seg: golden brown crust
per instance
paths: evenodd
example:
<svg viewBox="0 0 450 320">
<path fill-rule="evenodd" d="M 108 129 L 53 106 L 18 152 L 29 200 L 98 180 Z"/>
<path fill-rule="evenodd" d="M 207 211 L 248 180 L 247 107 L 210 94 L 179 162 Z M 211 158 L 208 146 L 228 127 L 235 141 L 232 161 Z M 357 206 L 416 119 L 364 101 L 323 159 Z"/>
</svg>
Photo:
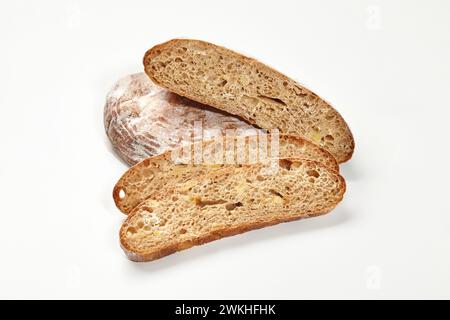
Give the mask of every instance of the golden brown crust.
<svg viewBox="0 0 450 320">
<path fill-rule="evenodd" d="M 150 66 L 153 58 L 158 56 L 162 52 L 183 43 L 189 43 L 203 46 L 207 48 L 223 50 L 236 57 L 241 61 L 247 64 L 264 70 L 268 73 L 280 79 L 294 83 L 297 88 L 307 91 L 316 98 L 321 100 L 324 105 L 328 106 L 333 113 L 334 121 L 339 124 L 340 130 L 345 133 L 345 151 L 343 148 L 340 153 L 331 152 L 340 163 L 348 161 L 353 155 L 355 144 L 353 136 L 348 126 L 342 116 L 326 101 L 322 99 L 308 89 L 279 72 L 253 58 L 250 58 L 230 50 L 204 41 L 187 39 L 174 39 L 155 46 L 147 51 L 144 56 L 143 61 L 147 75 L 157 84 L 170 90 L 180 95 L 188 97 L 188 98 L 217 108 L 238 115 L 247 121 L 251 123 L 267 129 L 272 129 L 265 126 L 255 120 L 244 113 L 233 111 L 224 103 L 212 100 L 211 98 L 200 94 L 195 94 L 191 91 L 181 90 L 176 84 L 169 87 L 158 78 L 155 71 Z M 318 143 L 330 152 L 331 150 L 328 145 L 321 141 L 313 141 Z M 290 128 L 289 131 L 281 131 L 285 133 L 294 133 L 299 136 L 300 132 L 293 132 Z M 305 138 L 311 140 L 310 138 L 305 135 Z"/>
<path fill-rule="evenodd" d="M 340 172 L 339 164 L 333 155 L 328 151 L 314 143 L 310 141 L 299 136 L 291 135 L 281 135 L 279 140 L 290 141 L 292 143 L 305 144 L 316 151 L 321 155 L 321 159 L 317 158 L 313 160 L 320 162 L 332 170 L 338 173 Z M 299 154 L 295 156 L 300 156 Z M 283 157 L 282 155 L 279 157 Z M 286 155 L 284 157 L 288 157 Z M 305 158 L 307 157 L 302 157 Z"/>
<path fill-rule="evenodd" d="M 149 253 L 141 252 L 143 253 L 133 252 L 124 239 L 123 234 L 125 233 L 124 224 L 121 229 L 120 234 L 121 246 L 129 260 L 136 262 L 150 262 L 192 247 L 201 245 L 224 238 L 267 227 L 276 225 L 282 223 L 290 222 L 302 219 L 323 215 L 331 211 L 334 208 L 331 208 L 327 211 L 316 213 L 284 220 L 281 219 L 263 223 L 255 223 L 231 229 L 225 229 L 206 235 L 197 238 L 193 241 L 188 241 L 170 245 L 154 252 Z"/>
</svg>

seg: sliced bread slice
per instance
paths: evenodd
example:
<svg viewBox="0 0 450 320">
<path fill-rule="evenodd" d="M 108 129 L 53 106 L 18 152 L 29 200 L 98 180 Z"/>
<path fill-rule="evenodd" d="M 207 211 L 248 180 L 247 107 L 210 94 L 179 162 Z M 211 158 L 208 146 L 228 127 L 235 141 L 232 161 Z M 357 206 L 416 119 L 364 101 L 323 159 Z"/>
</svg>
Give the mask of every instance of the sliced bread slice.
<svg viewBox="0 0 450 320">
<path fill-rule="evenodd" d="M 265 129 L 278 128 L 282 133 L 298 135 L 320 145 L 332 153 L 340 163 L 350 159 L 354 149 L 354 141 L 351 131 L 342 117 L 330 104 L 308 89 L 291 79 L 258 61 L 222 47 L 198 40 L 176 39 L 153 47 L 145 55 L 143 61 L 146 73 L 157 84 L 180 95 L 239 116 L 253 124 Z"/>
<path fill-rule="evenodd" d="M 293 220 L 315 216 L 329 212 L 342 200 L 346 188 L 345 181 L 339 174 L 318 162 L 298 159 L 279 159 L 280 168 L 277 174 L 267 175 L 261 174 L 262 164 L 227 167 L 186 182 L 168 193 L 165 192 L 146 200 L 133 210 L 121 227 L 120 234 L 121 245 L 128 257 L 134 261 L 151 261 L 190 247 L 255 229 Z"/>
<path fill-rule="evenodd" d="M 264 136 L 260 135 L 253 137 L 234 137 L 195 143 L 182 149 L 174 149 L 178 154 L 173 151 L 168 151 L 158 156 L 149 158 L 137 164 L 124 173 L 113 189 L 113 197 L 116 205 L 123 213 L 128 214 L 143 201 L 163 188 L 170 188 L 175 185 L 191 180 L 201 174 L 219 169 L 224 166 L 258 162 L 270 165 L 267 159 L 272 158 L 299 157 L 320 162 L 334 171 L 339 171 L 339 167 L 333 156 L 323 149 L 299 137 L 285 135 L 281 135 L 274 145 L 271 135 Z M 256 152 L 257 156 L 251 159 L 250 155 Z M 215 153 L 216 150 L 223 150 L 222 154 Z M 220 155 L 220 159 L 214 158 L 216 154 Z M 196 156 L 197 152 L 201 155 L 200 159 Z M 266 155 L 261 154 L 266 150 Z M 278 151 L 274 155 L 273 150 Z M 266 140 L 261 139 L 266 136 Z"/>
</svg>

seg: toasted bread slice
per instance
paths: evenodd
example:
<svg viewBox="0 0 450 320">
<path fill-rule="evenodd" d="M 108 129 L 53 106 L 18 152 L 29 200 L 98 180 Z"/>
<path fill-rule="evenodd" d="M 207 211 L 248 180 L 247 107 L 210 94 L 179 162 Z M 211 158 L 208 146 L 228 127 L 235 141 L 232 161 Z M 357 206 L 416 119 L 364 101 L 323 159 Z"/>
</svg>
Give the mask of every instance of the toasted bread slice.
<svg viewBox="0 0 450 320">
<path fill-rule="evenodd" d="M 134 261 L 151 261 L 184 249 L 229 236 L 280 223 L 323 214 L 329 212 L 342 200 L 346 187 L 344 179 L 337 173 L 318 162 L 298 159 L 279 159 L 280 168 L 277 174 L 265 175 L 261 174 L 262 164 L 227 167 L 186 182 L 169 193 L 165 192 L 145 201 L 133 210 L 121 227 L 120 234 L 121 245 L 128 257 Z"/>
<path fill-rule="evenodd" d="M 272 143 L 272 135 L 264 136 L 260 135 L 256 137 L 234 137 L 195 143 L 185 148 L 183 153 L 176 156 L 175 151 L 167 151 L 161 155 L 149 158 L 139 163 L 125 172 L 113 189 L 113 197 L 117 207 L 125 214 L 129 214 L 137 205 L 163 188 L 170 188 L 178 184 L 192 179 L 206 172 L 217 170 L 224 166 L 255 162 L 265 163 L 269 165 L 268 158 L 300 157 L 306 159 L 315 160 L 322 163 L 335 171 L 339 171 L 339 167 L 336 161 L 330 153 L 308 141 L 298 137 L 285 135 L 280 136 L 276 143 Z M 219 159 L 212 157 L 216 155 L 215 150 L 224 150 Z M 252 159 L 248 156 L 256 152 L 257 156 Z M 201 159 L 196 158 L 194 151 L 201 155 Z M 266 137 L 265 144 L 262 137 Z M 274 154 L 274 150 L 279 152 Z M 201 164 L 211 164 L 205 166 Z"/>
<path fill-rule="evenodd" d="M 265 129 L 278 128 L 282 133 L 298 135 L 320 145 L 332 153 L 339 163 L 350 160 L 354 149 L 354 139 L 348 126 L 339 113 L 327 102 L 308 89 L 282 74 L 260 62 L 214 44 L 196 40 L 175 39 L 151 48 L 145 55 L 143 60 L 146 74 L 157 84 L 180 95 L 239 116 L 253 124 Z"/>
</svg>

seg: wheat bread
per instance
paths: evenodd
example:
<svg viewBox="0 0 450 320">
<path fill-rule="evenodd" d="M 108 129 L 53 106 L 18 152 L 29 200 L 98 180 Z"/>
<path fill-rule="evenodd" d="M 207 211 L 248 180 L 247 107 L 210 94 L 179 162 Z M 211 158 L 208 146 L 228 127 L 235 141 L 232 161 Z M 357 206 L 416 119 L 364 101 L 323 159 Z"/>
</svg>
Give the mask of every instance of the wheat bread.
<svg viewBox="0 0 450 320">
<path fill-rule="evenodd" d="M 225 237 L 276 224 L 323 214 L 332 210 L 342 199 L 346 188 L 344 179 L 336 172 L 316 161 L 297 159 L 279 159 L 279 173 L 270 175 L 261 175 L 262 164 L 226 167 L 196 178 L 193 186 L 190 180 L 184 185 L 179 185 L 170 192 L 164 192 L 146 200 L 133 210 L 121 227 L 120 234 L 121 247 L 132 261 L 151 261 L 181 250 Z"/>
<path fill-rule="evenodd" d="M 104 125 L 106 133 L 116 153 L 130 166 L 135 164 L 151 156 L 157 155 L 187 143 L 211 139 L 216 133 L 224 134 L 232 132 L 236 135 L 254 135 L 260 130 L 237 117 L 180 96 L 158 86 L 152 82 L 144 72 L 125 76 L 115 83 L 107 96 L 104 111 Z"/>
<path fill-rule="evenodd" d="M 239 116 L 258 127 L 268 129 L 278 128 L 282 133 L 298 135 L 320 145 L 334 155 L 340 163 L 350 159 L 354 149 L 354 141 L 351 131 L 342 117 L 330 104 L 310 90 L 275 70 L 256 60 L 219 46 L 202 41 L 183 39 L 175 39 L 154 47 L 147 51 L 143 60 L 146 74 L 157 84 L 180 95 Z"/>
<path fill-rule="evenodd" d="M 192 181 L 199 175 L 230 165 L 238 165 L 248 163 L 260 163 L 270 166 L 270 158 L 299 157 L 320 162 L 334 171 L 339 171 L 339 166 L 331 154 L 325 150 L 301 138 L 287 135 L 278 136 L 272 135 L 260 135 L 252 137 L 226 137 L 222 139 L 200 142 L 187 146 L 182 149 L 175 149 L 154 157 L 149 158 L 139 163 L 123 174 L 116 184 L 113 190 L 113 197 L 116 205 L 123 213 L 128 214 L 140 203 L 163 189 L 168 189 L 181 183 Z M 222 153 L 215 152 L 220 149 Z M 196 154 L 201 155 L 200 159 Z M 256 153 L 256 157 L 251 155 Z"/>
</svg>

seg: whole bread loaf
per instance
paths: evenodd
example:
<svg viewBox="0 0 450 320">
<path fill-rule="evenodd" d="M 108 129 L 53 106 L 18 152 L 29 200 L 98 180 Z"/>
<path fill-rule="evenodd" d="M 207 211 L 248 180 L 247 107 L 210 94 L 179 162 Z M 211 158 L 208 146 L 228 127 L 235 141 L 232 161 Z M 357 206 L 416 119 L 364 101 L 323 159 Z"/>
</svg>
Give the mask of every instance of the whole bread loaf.
<svg viewBox="0 0 450 320">
<path fill-rule="evenodd" d="M 308 89 L 291 79 L 258 61 L 222 47 L 202 41 L 183 39 L 175 39 L 151 48 L 145 55 L 143 60 L 146 74 L 157 84 L 180 95 L 236 115 L 261 128 L 270 129 L 278 128 L 282 133 L 298 135 L 320 145 L 334 155 L 338 162 L 345 162 L 351 158 L 354 148 L 354 141 L 351 131 L 342 117 L 330 104 Z"/>
<path fill-rule="evenodd" d="M 229 236 L 280 223 L 327 213 L 335 207 L 342 199 L 346 188 L 344 179 L 336 172 L 315 161 L 295 159 L 280 159 L 279 163 L 280 171 L 276 174 L 262 175 L 262 164 L 225 167 L 198 177 L 176 187 L 170 192 L 164 192 L 146 200 L 133 210 L 121 227 L 120 234 L 121 245 L 128 257 L 134 261 L 151 261 L 184 249 Z"/>
<path fill-rule="evenodd" d="M 138 73 L 124 77 L 117 82 L 108 94 L 104 110 L 104 124 L 106 133 L 116 152 L 127 164 L 133 165 L 151 156 L 160 154 L 167 150 L 197 141 L 211 139 L 218 131 L 223 135 L 229 130 L 234 131 L 236 135 L 255 135 L 258 129 L 238 118 L 180 96 L 154 84 L 145 73 Z M 194 124 L 199 130 L 194 131 Z"/>
</svg>

